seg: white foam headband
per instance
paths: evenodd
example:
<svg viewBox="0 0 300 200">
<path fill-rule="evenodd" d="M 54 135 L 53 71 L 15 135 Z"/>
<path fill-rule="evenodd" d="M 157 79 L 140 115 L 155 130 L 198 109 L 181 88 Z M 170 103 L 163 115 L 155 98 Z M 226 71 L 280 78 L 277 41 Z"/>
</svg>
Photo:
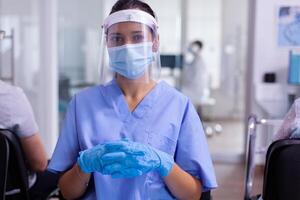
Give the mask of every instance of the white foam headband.
<svg viewBox="0 0 300 200">
<path fill-rule="evenodd" d="M 135 9 L 126 9 L 128 10 L 124 10 L 118 11 L 108 16 L 104 21 L 102 28 L 104 29 L 105 33 L 107 33 L 107 29 L 114 24 L 122 22 L 138 22 L 147 25 L 152 28 L 153 31 L 157 31 L 158 27 L 158 24 L 155 18 L 151 15 L 144 11 Z"/>
</svg>

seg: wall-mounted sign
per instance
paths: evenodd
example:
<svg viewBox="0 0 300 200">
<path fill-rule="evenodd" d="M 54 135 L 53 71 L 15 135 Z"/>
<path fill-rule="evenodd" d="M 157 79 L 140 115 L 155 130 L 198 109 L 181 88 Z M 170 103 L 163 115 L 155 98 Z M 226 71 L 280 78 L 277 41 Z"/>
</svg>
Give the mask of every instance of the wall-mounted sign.
<svg viewBox="0 0 300 200">
<path fill-rule="evenodd" d="M 300 47 L 300 5 L 298 6 L 281 6 L 279 7 L 277 15 L 278 19 L 278 45 L 281 47 Z"/>
</svg>

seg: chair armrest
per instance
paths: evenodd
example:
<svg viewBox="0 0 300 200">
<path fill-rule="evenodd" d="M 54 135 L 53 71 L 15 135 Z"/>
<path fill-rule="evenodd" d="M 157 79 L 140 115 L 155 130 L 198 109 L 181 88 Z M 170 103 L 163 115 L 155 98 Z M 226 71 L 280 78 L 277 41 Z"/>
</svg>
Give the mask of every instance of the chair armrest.
<svg viewBox="0 0 300 200">
<path fill-rule="evenodd" d="M 200 200 L 211 200 L 211 191 L 209 190 L 210 191 L 203 192 L 201 196 Z"/>
<path fill-rule="evenodd" d="M 246 168 L 244 186 L 244 200 L 250 200 L 253 186 L 253 181 L 255 166 L 254 159 L 255 149 L 256 133 L 257 117 L 254 115 L 250 115 L 249 119 L 248 117 L 247 137 L 247 141 L 246 160 L 245 158 L 246 164 Z"/>
</svg>

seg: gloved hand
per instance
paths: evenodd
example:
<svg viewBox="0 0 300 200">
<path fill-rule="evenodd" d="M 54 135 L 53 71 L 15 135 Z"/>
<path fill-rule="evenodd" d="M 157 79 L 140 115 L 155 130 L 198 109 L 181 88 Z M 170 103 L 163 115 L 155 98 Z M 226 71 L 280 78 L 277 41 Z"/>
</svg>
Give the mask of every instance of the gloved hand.
<svg viewBox="0 0 300 200">
<path fill-rule="evenodd" d="M 86 173 L 87 173 L 96 172 L 94 171 L 102 172 L 103 168 L 103 166 L 101 162 L 101 156 L 105 154 L 106 152 L 106 150 L 103 144 L 100 144 L 90 149 L 85 150 L 80 152 L 77 161 L 77 163 L 82 171 Z"/>
<path fill-rule="evenodd" d="M 117 141 L 105 144 L 105 148 L 109 153 L 104 154 L 101 159 L 101 162 L 104 166 L 103 170 L 103 174 L 110 175 L 114 178 L 129 178 L 139 176 L 143 174 L 147 173 L 151 171 L 156 171 L 161 176 L 167 176 L 171 170 L 174 163 L 173 157 L 166 153 L 152 147 L 148 145 L 130 141 L 126 140 Z"/>
</svg>

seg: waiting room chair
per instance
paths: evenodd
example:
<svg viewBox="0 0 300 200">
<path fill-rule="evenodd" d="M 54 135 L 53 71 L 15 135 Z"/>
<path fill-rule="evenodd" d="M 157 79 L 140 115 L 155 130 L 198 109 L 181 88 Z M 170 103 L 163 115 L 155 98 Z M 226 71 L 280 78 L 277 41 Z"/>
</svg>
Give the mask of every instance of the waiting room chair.
<svg viewBox="0 0 300 200">
<path fill-rule="evenodd" d="M 252 192 L 253 181 L 254 171 L 255 166 L 254 163 L 254 156 L 255 140 L 256 134 L 255 132 L 256 124 L 261 124 L 261 121 L 258 121 L 254 115 L 249 118 L 248 135 L 248 140 L 247 163 L 246 170 L 245 189 L 245 193 L 244 200 L 257 200 L 261 196 L 262 196 L 263 200 L 300 200 L 300 139 L 285 139 L 276 141 L 271 144 L 268 148 L 266 156 L 266 160 L 264 172 L 263 187 L 263 191 L 262 195 L 261 195 L 252 196 L 251 192 Z"/>
<path fill-rule="evenodd" d="M 28 171 L 26 167 L 25 161 L 22 148 L 18 138 L 14 133 L 8 130 L 0 129 L 0 200 L 30 200 L 29 189 L 29 178 Z M 57 188 L 56 188 L 48 194 L 45 194 L 45 199 L 49 199 L 50 197 L 54 197 L 57 199 L 63 199 L 59 192 Z M 50 179 L 49 180 L 50 182 L 54 180 Z M 38 197 L 39 199 L 43 197 Z"/>
<path fill-rule="evenodd" d="M 0 188 L 0 199 L 18 199 L 27 200 L 29 199 L 28 188 L 28 176 L 23 154 L 18 138 L 9 130 L 0 130 Z"/>
<path fill-rule="evenodd" d="M 211 196 L 211 192 L 209 191 L 205 191 L 207 192 L 203 192 L 201 197 L 200 200 L 212 200 Z"/>
<path fill-rule="evenodd" d="M 285 139 L 283 140 L 275 141 L 269 148 L 267 154 L 264 176 L 263 192 L 262 196 L 264 200 L 300 200 L 300 139 Z"/>
</svg>

